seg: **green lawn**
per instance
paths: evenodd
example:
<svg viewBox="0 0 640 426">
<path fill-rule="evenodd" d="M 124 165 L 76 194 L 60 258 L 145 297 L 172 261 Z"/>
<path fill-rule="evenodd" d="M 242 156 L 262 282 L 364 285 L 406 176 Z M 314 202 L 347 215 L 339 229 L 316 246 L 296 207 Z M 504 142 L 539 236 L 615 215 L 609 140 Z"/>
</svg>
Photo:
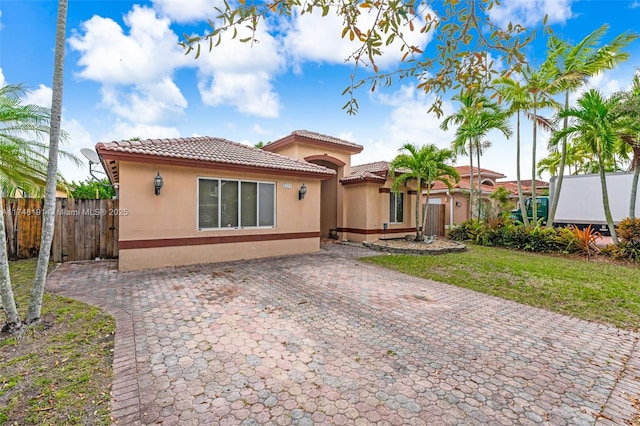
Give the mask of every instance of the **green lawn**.
<svg viewBox="0 0 640 426">
<path fill-rule="evenodd" d="M 96 308 L 74 300 L 45 293 L 41 322 L 28 328 L 20 339 L 0 333 L 0 425 L 87 425 L 111 425 L 109 391 L 112 379 L 112 364 L 115 323 L 114 318 Z M 21 318 L 25 316 L 36 263 L 35 259 L 9 263 L 16 302 Z M 4 312 L 0 310 L 0 323 L 5 324 Z"/>
<path fill-rule="evenodd" d="M 552 256 L 478 246 L 469 246 L 466 252 L 429 256 L 393 255 L 364 258 L 365 262 L 379 265 L 415 276 L 427 278 L 534 306 L 592 321 L 611 324 L 624 329 L 637 330 L 640 326 L 640 268 L 636 266 L 615 264 L 594 260 L 589 262 L 574 258 Z"/>
</svg>

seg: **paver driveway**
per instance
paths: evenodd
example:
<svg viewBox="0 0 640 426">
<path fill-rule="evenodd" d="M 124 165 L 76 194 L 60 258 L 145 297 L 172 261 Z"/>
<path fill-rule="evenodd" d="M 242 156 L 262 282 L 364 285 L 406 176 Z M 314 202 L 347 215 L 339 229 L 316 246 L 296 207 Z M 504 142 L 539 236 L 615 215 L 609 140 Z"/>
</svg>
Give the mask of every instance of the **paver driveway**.
<svg viewBox="0 0 640 426">
<path fill-rule="evenodd" d="M 640 396 L 640 357 L 638 353 L 638 334 L 559 315 L 455 287 L 412 277 L 356 261 L 356 257 L 374 253 L 350 246 L 331 245 L 316 254 L 118 274 L 113 262 L 64 264 L 49 278 L 50 289 L 101 306 L 117 317 L 112 413 L 117 424 L 360 424 L 595 424 L 625 424 L 634 414 L 630 398 Z"/>
</svg>

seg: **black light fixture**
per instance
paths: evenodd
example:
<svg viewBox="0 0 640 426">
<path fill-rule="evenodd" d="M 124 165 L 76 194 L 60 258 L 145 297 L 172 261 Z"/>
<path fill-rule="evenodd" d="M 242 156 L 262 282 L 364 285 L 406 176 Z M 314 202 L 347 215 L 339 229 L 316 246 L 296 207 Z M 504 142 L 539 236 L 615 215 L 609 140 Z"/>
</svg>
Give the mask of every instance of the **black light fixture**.
<svg viewBox="0 0 640 426">
<path fill-rule="evenodd" d="M 160 195 L 160 191 L 163 185 L 163 180 L 162 176 L 158 172 L 155 178 L 154 179 L 155 195 L 158 196 Z"/>
<path fill-rule="evenodd" d="M 300 200 L 304 199 L 305 195 L 307 192 L 307 188 L 305 184 L 303 183 L 299 190 L 299 200 Z"/>
</svg>

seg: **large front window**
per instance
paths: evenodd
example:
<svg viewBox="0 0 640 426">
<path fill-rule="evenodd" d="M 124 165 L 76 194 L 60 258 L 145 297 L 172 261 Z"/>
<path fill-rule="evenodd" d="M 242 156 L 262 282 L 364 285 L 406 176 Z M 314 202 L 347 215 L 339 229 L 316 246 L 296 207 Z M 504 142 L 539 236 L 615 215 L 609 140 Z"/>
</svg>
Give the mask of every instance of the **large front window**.
<svg viewBox="0 0 640 426">
<path fill-rule="evenodd" d="M 273 227 L 275 223 L 275 183 L 202 178 L 200 178 L 198 182 L 198 229 L 217 228 Z"/>
<path fill-rule="evenodd" d="M 390 194 L 390 214 L 389 223 L 403 223 L 404 219 L 403 218 L 403 193 L 397 193 L 392 191 Z"/>
</svg>

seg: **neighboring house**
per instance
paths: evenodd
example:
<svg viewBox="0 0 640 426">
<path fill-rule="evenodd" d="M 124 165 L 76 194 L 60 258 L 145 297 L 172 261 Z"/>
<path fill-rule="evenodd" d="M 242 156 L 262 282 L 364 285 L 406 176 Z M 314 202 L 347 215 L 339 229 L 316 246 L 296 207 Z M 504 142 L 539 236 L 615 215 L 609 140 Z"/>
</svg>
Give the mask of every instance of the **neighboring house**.
<svg viewBox="0 0 640 426">
<path fill-rule="evenodd" d="M 429 202 L 433 204 L 445 204 L 445 221 L 448 227 L 452 227 L 461 223 L 469 219 L 469 195 L 471 187 L 471 167 L 467 165 L 456 167 L 461 179 L 458 183 L 452 183 L 453 188 L 450 190 L 443 182 L 436 182 L 431 190 Z M 517 202 L 517 181 L 497 181 L 506 177 L 503 173 L 481 168 L 478 174 L 478 168 L 474 167 L 473 173 L 474 181 L 474 187 L 477 191 L 477 184 L 479 177 L 481 180 L 481 190 L 483 203 L 488 206 L 493 205 L 490 197 L 498 188 L 503 187 L 510 192 L 510 198 L 513 202 L 514 208 Z M 531 195 L 532 180 L 521 180 L 524 195 L 527 196 Z M 548 182 L 536 180 L 537 189 L 541 191 L 549 187 Z M 425 192 L 423 189 L 423 197 Z"/>
<path fill-rule="evenodd" d="M 209 137 L 97 143 L 96 149 L 111 182 L 119 184 L 119 270 L 129 270 L 264 257 L 318 251 L 320 242 L 320 190 L 322 181 L 333 179 L 336 171 L 319 165 L 221 139 Z M 159 192 L 154 189 L 157 175 L 163 179 Z M 307 194 L 300 194 L 303 187 Z"/>
<path fill-rule="evenodd" d="M 416 231 L 415 216 L 416 189 L 411 180 L 396 193 L 392 191 L 393 177 L 389 175 L 389 163 L 383 161 L 351 167 L 351 156 L 362 151 L 362 146 L 337 138 L 303 130 L 298 130 L 259 149 L 218 138 L 204 137 L 140 140 L 98 143 L 96 148 L 110 181 L 118 184 L 119 212 L 119 270 L 130 270 L 199 263 L 226 261 L 319 251 L 321 237 L 360 242 L 388 238 L 401 238 Z M 434 185 L 431 202 L 447 206 L 454 211 L 455 223 L 464 221 L 468 212 L 468 167 L 465 181 L 464 168 L 459 168 L 463 179 L 450 194 Z M 502 174 L 483 170 L 483 192 L 496 187 L 496 179 L 503 178 Z M 156 192 L 155 183 L 161 179 L 162 186 Z"/>
</svg>

